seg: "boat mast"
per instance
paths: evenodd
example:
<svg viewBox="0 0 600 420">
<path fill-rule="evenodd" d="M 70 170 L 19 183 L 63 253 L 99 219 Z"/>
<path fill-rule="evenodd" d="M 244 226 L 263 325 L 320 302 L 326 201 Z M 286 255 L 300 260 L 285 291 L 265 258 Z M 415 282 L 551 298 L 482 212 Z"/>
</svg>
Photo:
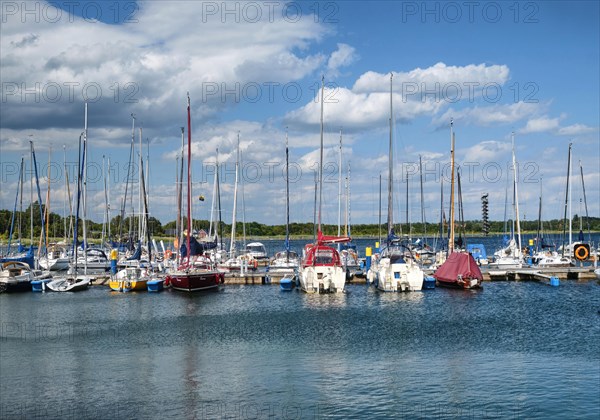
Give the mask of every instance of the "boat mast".
<svg viewBox="0 0 600 420">
<path fill-rule="evenodd" d="M 514 133 L 513 131 L 511 136 L 512 140 L 512 153 L 513 173 L 513 177 L 515 197 L 515 212 L 517 232 L 517 241 L 519 256 L 519 260 L 523 259 L 522 258 L 522 250 L 521 235 L 520 222 L 519 209 L 518 192 L 517 163 L 516 165 L 515 150 Z"/>
<path fill-rule="evenodd" d="M 564 210 L 563 236 L 562 256 L 564 257 L 565 251 L 565 245 L 564 240 L 566 237 L 566 231 L 567 211 L 569 200 L 570 171 L 571 159 L 571 153 L 572 143 L 569 143 L 568 154 L 568 160 L 567 179 L 565 199 Z M 571 237 L 571 218 L 569 213 L 569 244 L 572 244 Z"/>
<path fill-rule="evenodd" d="M 379 177 L 379 205 L 378 226 L 378 234 L 379 246 L 381 246 L 381 222 L 382 210 L 381 206 L 382 196 L 382 177 L 380 172 Z"/>
<path fill-rule="evenodd" d="M 66 211 L 67 191 L 67 187 L 68 181 L 66 169 L 66 145 L 63 144 L 63 163 L 65 171 L 65 194 L 63 197 L 63 212 L 64 234 L 64 241 L 66 245 L 67 237 L 67 224 Z"/>
<path fill-rule="evenodd" d="M 286 263 L 289 262 L 289 252 L 290 248 L 289 241 L 289 158 L 288 135 L 288 131 L 286 126 L 286 239 L 285 243 L 286 253 Z"/>
<path fill-rule="evenodd" d="M 104 211 L 103 218 L 102 231 L 101 238 L 101 242 L 104 246 L 106 232 L 106 228 L 108 217 L 107 213 L 108 209 L 108 204 L 107 185 L 106 178 L 105 163 L 106 165 L 105 158 L 105 154 L 102 157 L 102 174 L 104 186 L 105 209 Z"/>
<path fill-rule="evenodd" d="M 107 210 L 106 208 L 108 222 L 107 223 L 107 230 L 109 241 L 112 237 L 111 232 L 111 215 L 110 208 L 111 210 L 110 197 L 110 157 L 108 158 L 107 177 Z"/>
<path fill-rule="evenodd" d="M 586 219 L 586 223 L 588 232 L 588 240 L 591 244 L 591 234 L 590 223 L 589 219 L 587 201 L 585 187 L 583 171 L 581 160 L 579 160 L 580 171 L 582 186 L 584 205 Z"/>
<path fill-rule="evenodd" d="M 340 127 L 339 151 L 338 174 L 338 225 L 337 236 L 339 237 L 341 234 L 341 212 L 342 204 L 341 206 L 342 196 L 342 130 Z M 338 244 L 338 252 L 340 248 L 340 244 Z"/>
<path fill-rule="evenodd" d="M 219 225 L 219 229 L 218 236 L 220 240 L 220 249 L 222 246 L 222 241 L 223 235 L 222 228 L 223 230 L 222 217 L 221 199 L 220 192 L 220 178 L 219 173 L 220 169 L 219 160 L 219 152 L 217 147 L 216 153 L 217 155 L 216 164 L 217 162 L 216 169 L 216 184 L 217 206 L 219 219 L 218 221 Z M 216 233 L 216 228 L 215 231 Z"/>
<path fill-rule="evenodd" d="M 30 167 L 31 165 L 30 174 L 30 248 L 33 249 L 33 206 L 33 182 L 34 172 L 33 159 L 34 155 L 33 148 L 33 143 L 30 139 Z"/>
<path fill-rule="evenodd" d="M 320 126 L 320 153 L 319 176 L 319 200 L 318 223 L 318 232 L 322 232 L 321 218 L 322 212 L 322 184 L 323 178 L 322 174 L 323 162 L 323 138 L 324 132 L 323 117 L 324 109 L 323 111 L 324 97 L 324 75 L 322 76 L 321 97 L 321 103 Z"/>
<path fill-rule="evenodd" d="M 350 162 L 348 162 L 347 174 L 346 181 L 346 218 L 344 234 L 345 237 L 349 237 L 351 234 L 351 228 L 350 205 Z"/>
<path fill-rule="evenodd" d="M 213 233 L 213 228 L 216 236 L 216 228 L 214 228 L 214 216 L 216 204 L 216 186 L 217 180 L 216 173 L 213 180 L 213 188 L 211 205 L 210 218 L 209 228 L 209 232 L 208 234 L 209 238 L 212 237 Z M 218 154 L 218 150 L 217 148 L 217 152 Z"/>
<path fill-rule="evenodd" d="M 14 209 L 13 210 L 9 235 L 8 246 L 6 256 L 10 255 L 13 232 L 17 207 L 17 205 L 19 198 L 20 184 L 22 183 L 23 173 L 23 165 L 24 159 L 23 156 L 21 160 L 19 180 L 19 185 L 17 185 L 17 193 L 15 197 Z M 19 239 L 20 241 L 20 236 Z"/>
<path fill-rule="evenodd" d="M 47 179 L 47 187 L 46 204 L 44 208 L 44 219 L 46 223 L 45 234 L 46 238 L 49 238 L 49 219 L 50 197 L 50 178 L 51 156 L 52 150 L 50 145 L 48 156 Z M 37 257 L 39 259 L 42 252 L 42 242 L 44 231 L 42 231 L 40 235 Z M 47 256 L 47 249 L 46 254 Z"/>
<path fill-rule="evenodd" d="M 440 233 L 440 248 L 444 249 L 443 248 L 444 228 L 444 223 L 445 219 L 444 214 L 444 202 L 443 175 L 440 180 L 440 230 L 439 235 Z"/>
<path fill-rule="evenodd" d="M 32 157 L 34 173 L 35 173 L 36 184 L 38 199 L 40 213 L 41 225 L 41 229 L 44 247 L 46 247 L 46 237 L 44 233 L 45 229 L 45 223 L 42 208 L 41 192 L 40 189 L 38 173 L 37 168 L 37 163 L 34 149 L 32 140 L 30 141 L 30 145 Z M 31 246 L 33 248 L 33 236 Z"/>
<path fill-rule="evenodd" d="M 538 216 L 537 235 L 536 248 L 536 252 L 540 251 L 541 247 L 543 247 L 542 224 L 542 189 L 543 179 L 544 178 L 540 177 L 540 194 L 539 199 Z M 540 247 L 540 243 L 541 241 L 541 245 Z"/>
<path fill-rule="evenodd" d="M 389 145 L 388 168 L 388 213 L 387 218 L 388 240 L 390 239 L 393 233 L 393 143 L 392 139 L 393 125 L 392 92 L 392 86 L 393 73 L 390 73 L 390 106 L 389 129 Z"/>
<path fill-rule="evenodd" d="M 178 243 L 177 258 L 177 262 L 181 261 L 180 260 L 180 254 L 179 250 L 183 244 L 183 221 L 182 217 L 183 201 L 183 183 L 184 161 L 185 140 L 184 133 L 184 127 L 181 127 L 181 151 L 179 159 L 178 158 L 180 164 L 179 171 L 179 175 L 177 179 L 177 227 L 176 236 Z"/>
<path fill-rule="evenodd" d="M 318 173 L 316 170 L 314 173 L 314 196 L 313 217 L 313 242 L 317 243 L 316 242 L 317 232 L 317 197 L 318 177 Z"/>
<path fill-rule="evenodd" d="M 235 257 L 236 249 L 235 250 L 236 244 L 235 238 L 236 228 L 236 222 L 237 200 L 238 185 L 239 171 L 240 149 L 240 134 L 238 130 L 237 139 L 237 149 L 236 156 L 235 173 L 234 188 L 233 207 L 232 222 L 230 244 L 230 258 Z"/>
<path fill-rule="evenodd" d="M 425 239 L 427 232 L 425 221 L 424 199 L 423 186 L 423 177 L 422 158 L 420 154 L 419 157 L 419 161 L 420 183 L 420 191 L 421 213 L 421 221 L 423 228 L 423 239 L 422 237 L 423 247 L 425 244 Z"/>
<path fill-rule="evenodd" d="M 411 238 L 412 234 L 411 223 L 410 225 L 409 214 L 409 181 L 408 168 L 406 171 L 406 222 L 409 238 Z"/>
<path fill-rule="evenodd" d="M 84 129 L 84 139 L 83 143 L 84 155 L 82 173 L 83 171 L 83 231 L 84 253 L 84 275 L 88 276 L 87 275 L 87 250 L 88 246 L 87 235 L 87 226 L 86 222 L 87 212 L 87 162 L 87 156 L 88 158 L 87 149 L 88 121 L 88 105 L 86 101 L 85 106 Z"/>
<path fill-rule="evenodd" d="M 131 116 L 132 118 L 132 129 L 130 149 L 126 182 L 124 197 L 122 201 L 121 210 L 121 218 L 119 222 L 119 237 L 118 239 L 121 244 L 122 239 L 122 235 L 123 225 L 125 217 L 125 211 L 127 200 L 128 188 L 130 180 L 131 169 L 132 163 L 132 158 L 134 145 L 135 127 L 135 116 L 132 112 Z M 131 233 L 131 217 L 130 220 L 130 224 L 129 233 Z"/>
<path fill-rule="evenodd" d="M 138 233 L 139 243 L 141 247 L 143 235 L 144 236 L 143 232 L 142 209 L 142 202 L 143 198 L 142 193 L 143 162 L 142 157 L 142 139 L 143 135 L 142 132 L 142 128 L 140 125 L 139 130 L 139 159 L 138 182 Z"/>
<path fill-rule="evenodd" d="M 187 100 L 188 98 L 187 114 L 188 136 L 188 145 L 187 168 L 187 243 L 186 241 L 187 250 L 186 257 L 189 264 L 191 254 L 190 243 L 190 239 L 192 234 L 191 225 L 191 121 L 190 98 L 188 91 Z"/>
<path fill-rule="evenodd" d="M 455 195 L 454 186 L 454 182 L 455 164 L 454 160 L 455 146 L 455 136 L 453 130 L 453 119 L 451 118 L 450 126 L 451 138 L 451 182 L 450 205 L 450 221 L 448 251 L 449 254 L 453 253 L 454 249 L 454 234 L 455 236 L 454 227 L 454 193 Z"/>
</svg>

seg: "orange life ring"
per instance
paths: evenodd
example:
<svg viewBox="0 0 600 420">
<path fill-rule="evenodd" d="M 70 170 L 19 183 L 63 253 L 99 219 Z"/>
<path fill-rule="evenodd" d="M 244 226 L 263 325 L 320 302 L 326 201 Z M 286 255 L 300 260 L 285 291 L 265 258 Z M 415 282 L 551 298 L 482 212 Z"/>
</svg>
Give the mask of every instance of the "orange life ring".
<svg viewBox="0 0 600 420">
<path fill-rule="evenodd" d="M 575 247 L 574 252 L 574 254 L 577 259 L 581 261 L 583 261 L 587 259 L 589 255 L 589 251 L 587 246 L 585 245 L 587 244 L 579 244 Z"/>
</svg>

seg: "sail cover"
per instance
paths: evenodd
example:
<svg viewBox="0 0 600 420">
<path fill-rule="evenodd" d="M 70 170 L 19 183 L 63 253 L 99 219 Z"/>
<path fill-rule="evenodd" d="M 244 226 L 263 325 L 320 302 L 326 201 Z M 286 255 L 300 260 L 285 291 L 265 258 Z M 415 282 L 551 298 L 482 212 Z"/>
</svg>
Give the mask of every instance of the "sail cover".
<svg viewBox="0 0 600 420">
<path fill-rule="evenodd" d="M 482 275 L 478 265 L 470 253 L 455 252 L 450 254 L 446 261 L 437 269 L 433 276 L 438 280 L 443 281 L 450 282 L 457 281 L 459 274 L 462 279 L 477 279 L 482 280 Z"/>
</svg>

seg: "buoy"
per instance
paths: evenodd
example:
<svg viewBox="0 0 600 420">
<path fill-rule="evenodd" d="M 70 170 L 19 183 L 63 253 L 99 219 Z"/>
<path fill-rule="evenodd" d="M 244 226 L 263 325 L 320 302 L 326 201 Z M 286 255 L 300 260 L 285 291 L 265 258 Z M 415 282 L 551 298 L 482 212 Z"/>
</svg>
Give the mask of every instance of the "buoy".
<svg viewBox="0 0 600 420">
<path fill-rule="evenodd" d="M 583 261 L 587 259 L 589 255 L 589 245 L 585 244 L 579 244 L 575 247 L 574 252 L 574 254 L 575 258 L 581 261 Z"/>
<path fill-rule="evenodd" d="M 550 286 L 557 287 L 559 286 L 560 282 L 558 278 L 558 277 L 553 276 L 551 277 L 550 278 Z"/>
</svg>

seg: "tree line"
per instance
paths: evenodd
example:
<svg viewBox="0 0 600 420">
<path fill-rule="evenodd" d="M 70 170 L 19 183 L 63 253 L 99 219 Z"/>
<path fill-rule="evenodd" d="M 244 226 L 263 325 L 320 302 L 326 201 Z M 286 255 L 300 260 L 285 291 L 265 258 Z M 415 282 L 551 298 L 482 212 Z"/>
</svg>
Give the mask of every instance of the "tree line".
<svg viewBox="0 0 600 420">
<path fill-rule="evenodd" d="M 284 237 L 286 233 L 286 225 L 269 225 L 256 222 L 246 222 L 245 229 L 246 237 Z M 439 223 L 413 223 L 409 225 L 405 224 L 395 224 L 394 228 L 397 235 L 428 236 L 439 234 L 440 230 Z M 135 231 L 138 225 L 138 217 L 126 217 L 121 224 L 121 218 L 118 214 L 110 220 L 110 232 L 105 230 L 107 238 L 116 239 L 129 235 L 131 225 Z M 31 237 L 31 211 L 29 207 L 22 212 L 16 212 L 13 238 L 21 237 L 26 240 Z M 351 236 L 360 236 L 377 237 L 380 233 L 386 237 L 387 229 L 385 224 L 380 225 L 376 224 L 353 224 L 350 231 Z M 173 237 L 176 225 L 174 220 L 163 225 L 157 218 L 149 217 L 148 225 L 151 235 L 155 237 Z M 48 237 L 59 239 L 65 237 L 65 218 L 55 213 L 51 213 L 48 218 Z M 483 235 L 483 224 L 481 220 L 470 220 L 463 223 L 456 222 L 456 231 L 471 235 Z M 295 222 L 289 226 L 290 236 L 312 237 L 314 233 L 314 226 L 312 222 L 301 223 Z M 0 239 L 7 240 L 9 236 L 13 212 L 9 210 L 0 210 Z M 86 220 L 88 238 L 95 240 L 102 239 L 103 223 Z M 33 204 L 33 233 L 34 243 L 39 240 L 41 232 L 40 210 L 37 202 Z M 544 232 L 561 232 L 566 228 L 564 220 L 555 219 L 543 222 Z M 489 221 L 489 234 L 504 234 L 505 221 Z M 538 228 L 538 221 L 521 221 L 521 230 L 528 232 L 536 232 Z M 193 220 L 193 229 L 197 231 L 204 230 L 209 231 L 209 220 Z M 600 217 L 589 217 L 589 229 L 594 232 L 600 231 Z M 231 224 L 222 222 L 216 232 L 227 238 L 231 231 Z M 337 235 L 337 225 L 323 225 L 323 233 L 330 235 Z M 572 220 L 573 230 L 579 231 L 579 216 L 575 215 Z M 238 222 L 235 227 L 239 237 L 243 234 L 244 227 L 242 222 Z M 83 222 L 80 218 L 78 225 L 78 237 L 82 237 Z M 71 230 L 71 218 L 67 217 L 66 223 L 67 233 Z M 588 219 L 583 218 L 583 231 L 587 232 Z M 446 223 L 444 230 L 449 229 Z M 188 223 L 184 220 L 184 227 Z"/>
</svg>

